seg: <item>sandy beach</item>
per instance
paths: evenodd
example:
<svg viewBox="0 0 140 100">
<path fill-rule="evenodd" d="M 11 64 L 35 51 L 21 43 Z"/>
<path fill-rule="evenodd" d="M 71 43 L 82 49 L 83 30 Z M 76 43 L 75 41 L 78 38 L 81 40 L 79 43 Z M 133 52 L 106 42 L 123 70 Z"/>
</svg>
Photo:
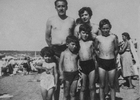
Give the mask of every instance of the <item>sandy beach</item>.
<svg viewBox="0 0 140 100">
<path fill-rule="evenodd" d="M 30 75 L 25 75 L 23 76 L 19 74 L 19 75 L 10 76 L 6 76 L 0 77 L 0 94 L 8 93 L 10 95 L 14 97 L 10 97 L 0 98 L 0 100 L 42 100 L 42 99 L 39 86 L 39 82 L 37 82 L 37 79 L 39 79 L 39 74 L 35 73 L 34 73 Z M 116 100 L 140 100 L 140 95 L 139 90 L 140 86 L 139 85 L 139 81 L 137 80 L 133 80 L 133 84 L 136 86 L 135 89 L 124 89 L 120 88 L 120 92 L 117 92 L 116 96 Z M 63 91 L 61 88 L 60 99 L 61 100 L 62 100 Z M 97 95 L 96 100 L 99 100 L 98 88 L 97 90 Z M 123 80 L 119 80 L 120 83 L 124 81 Z M 108 100 L 110 100 L 110 98 L 105 99 Z"/>
</svg>

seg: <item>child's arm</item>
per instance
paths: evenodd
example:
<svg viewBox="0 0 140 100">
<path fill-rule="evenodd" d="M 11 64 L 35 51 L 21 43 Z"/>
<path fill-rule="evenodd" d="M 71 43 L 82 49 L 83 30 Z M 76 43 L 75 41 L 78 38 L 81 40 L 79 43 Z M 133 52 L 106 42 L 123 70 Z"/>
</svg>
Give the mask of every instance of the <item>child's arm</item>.
<svg viewBox="0 0 140 100">
<path fill-rule="evenodd" d="M 54 76 L 55 80 L 54 81 L 56 86 L 55 91 L 57 88 L 58 76 L 57 68 L 56 67 L 56 62 L 54 65 Z"/>
<path fill-rule="evenodd" d="M 63 79 L 63 64 L 64 56 L 64 52 L 62 52 L 60 56 L 59 65 L 60 78 L 62 81 Z"/>
<path fill-rule="evenodd" d="M 115 47 L 115 56 L 116 58 L 119 52 L 119 48 L 118 44 L 119 46 L 118 38 L 115 34 L 115 39 L 114 43 Z"/>
<path fill-rule="evenodd" d="M 97 38 L 95 38 L 95 51 L 97 57 L 99 53 L 99 42 Z"/>
</svg>

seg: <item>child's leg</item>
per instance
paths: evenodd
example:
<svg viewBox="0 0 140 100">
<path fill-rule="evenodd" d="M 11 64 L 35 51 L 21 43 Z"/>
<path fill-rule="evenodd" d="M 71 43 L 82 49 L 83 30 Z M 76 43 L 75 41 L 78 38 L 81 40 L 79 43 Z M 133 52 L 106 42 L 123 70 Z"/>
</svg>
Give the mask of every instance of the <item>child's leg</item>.
<svg viewBox="0 0 140 100">
<path fill-rule="evenodd" d="M 41 88 L 41 93 L 43 100 L 46 100 L 47 98 L 47 93 L 48 91 L 42 87 Z"/>
<path fill-rule="evenodd" d="M 64 84 L 64 100 L 68 100 L 69 96 L 70 87 L 70 83 L 67 81 L 65 81 Z"/>
<path fill-rule="evenodd" d="M 95 84 L 95 70 L 94 70 L 90 72 L 89 75 L 89 84 L 90 96 L 90 100 L 94 100 L 95 98 L 95 89 L 96 91 Z"/>
<path fill-rule="evenodd" d="M 105 81 L 106 77 L 105 79 L 106 75 L 106 71 L 104 69 L 100 68 L 99 69 L 99 82 L 100 86 L 99 91 L 100 100 L 105 100 L 105 91 L 104 93 L 105 85 Z"/>
<path fill-rule="evenodd" d="M 80 100 L 84 100 L 85 98 L 85 92 L 87 87 L 85 86 L 87 86 L 86 83 L 87 79 L 87 75 L 86 75 L 82 73 L 82 77 L 81 75 L 82 79 L 82 82 L 80 94 Z"/>
<path fill-rule="evenodd" d="M 52 88 L 48 90 L 48 98 L 47 96 L 48 99 L 46 100 L 52 100 L 52 97 L 54 93 L 54 88 Z"/>
<path fill-rule="evenodd" d="M 108 74 L 110 87 L 111 100 L 115 100 L 116 93 L 115 90 L 115 84 L 114 83 L 115 81 L 116 69 L 114 69 L 108 72 Z"/>
<path fill-rule="evenodd" d="M 77 84 L 78 80 L 74 80 L 71 85 L 70 90 L 70 100 L 76 100 L 76 94 Z"/>
</svg>

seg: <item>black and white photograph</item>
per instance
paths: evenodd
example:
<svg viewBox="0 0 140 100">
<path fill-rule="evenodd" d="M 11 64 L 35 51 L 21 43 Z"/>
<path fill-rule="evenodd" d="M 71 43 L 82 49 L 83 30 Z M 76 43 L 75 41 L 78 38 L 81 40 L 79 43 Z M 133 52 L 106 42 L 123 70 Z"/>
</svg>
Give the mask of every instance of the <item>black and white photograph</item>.
<svg viewBox="0 0 140 100">
<path fill-rule="evenodd" d="M 140 0 L 0 0 L 0 100 L 140 100 L 140 32 Z"/>
</svg>

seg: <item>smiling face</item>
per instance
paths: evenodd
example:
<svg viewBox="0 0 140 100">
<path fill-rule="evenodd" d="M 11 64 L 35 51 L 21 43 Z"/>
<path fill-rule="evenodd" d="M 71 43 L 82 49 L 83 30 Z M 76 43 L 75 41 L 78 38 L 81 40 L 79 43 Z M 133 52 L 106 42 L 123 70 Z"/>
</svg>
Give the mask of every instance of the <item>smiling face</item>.
<svg viewBox="0 0 140 100">
<path fill-rule="evenodd" d="M 45 55 L 43 56 L 45 57 L 43 57 L 46 63 L 50 63 L 52 61 L 52 57 Z"/>
<path fill-rule="evenodd" d="M 89 35 L 87 32 L 83 31 L 80 32 L 81 36 L 81 38 L 84 42 L 85 41 L 88 39 Z"/>
<path fill-rule="evenodd" d="M 83 12 L 85 13 L 82 13 L 80 17 L 81 17 L 81 20 L 85 23 L 89 22 L 91 17 L 90 16 L 88 12 L 86 11 Z"/>
<path fill-rule="evenodd" d="M 107 35 L 109 35 L 110 29 L 111 29 L 109 25 L 107 24 L 106 24 L 102 26 L 101 30 L 102 34 L 106 36 Z"/>
<path fill-rule="evenodd" d="M 57 1 L 55 7 L 57 11 L 59 16 L 67 15 L 66 14 L 67 6 L 65 2 L 63 1 Z"/>
</svg>

